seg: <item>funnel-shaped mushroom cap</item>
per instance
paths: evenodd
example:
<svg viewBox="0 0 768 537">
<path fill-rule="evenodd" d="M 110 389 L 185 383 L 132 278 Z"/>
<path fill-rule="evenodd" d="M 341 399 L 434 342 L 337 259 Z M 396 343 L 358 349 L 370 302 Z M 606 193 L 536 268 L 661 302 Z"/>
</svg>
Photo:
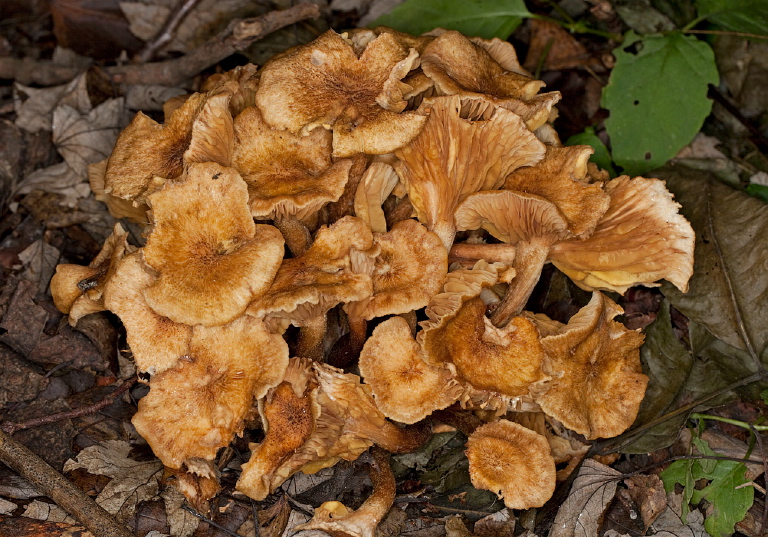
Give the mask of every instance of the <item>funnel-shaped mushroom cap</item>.
<svg viewBox="0 0 768 537">
<path fill-rule="evenodd" d="M 455 210 L 456 229 L 463 230 L 483 228 L 499 240 L 512 244 L 537 240 L 548 246 L 560 239 L 570 236 L 567 221 L 555 204 L 537 195 L 507 190 L 477 192 L 470 195 Z"/>
<path fill-rule="evenodd" d="M 253 64 L 245 64 L 247 65 L 238 66 L 227 72 L 215 74 L 206 79 L 201 89 L 206 92 L 216 91 L 222 88 L 229 88 L 234 92 L 229 102 L 229 106 L 232 117 L 236 117 L 241 112 L 248 107 L 255 106 L 255 93 L 258 86 L 258 81 L 257 66 Z M 237 86 L 232 86 L 229 82 L 235 82 Z"/>
<path fill-rule="evenodd" d="M 414 137 L 422 127 L 426 118 L 414 112 L 402 112 L 406 105 L 402 91 L 409 88 L 400 81 L 419 62 L 416 50 L 408 51 L 392 33 L 383 33 L 369 42 L 358 58 L 352 44 L 336 33 L 330 30 L 312 42 L 269 62 L 262 70 L 256 101 L 267 123 L 277 128 L 305 134 L 318 127 L 332 129 L 334 156 L 345 157 L 361 152 L 371 154 L 384 154 L 404 145 Z"/>
<path fill-rule="evenodd" d="M 580 310 L 557 334 L 546 337 L 541 340 L 547 356 L 547 367 L 553 378 L 535 398 L 543 410 L 570 429 L 591 439 L 612 437 L 622 433 L 633 423 L 644 395 L 648 379 L 642 372 L 639 355 L 639 348 L 645 338 L 641 333 L 628 330 L 621 324 L 611 319 L 624 311 L 620 307 L 599 292 L 595 292 L 589 304 Z"/>
<path fill-rule="evenodd" d="M 492 491 L 504 499 L 505 505 L 511 509 L 525 509 L 542 506 L 549 500 L 554 492 L 556 483 L 556 470 L 554 460 L 550 453 L 550 447 L 545 437 L 516 423 L 502 420 L 481 426 L 468 438 L 466 455 L 469 461 L 469 470 L 472 483 L 476 488 Z"/>
<path fill-rule="evenodd" d="M 568 147 L 547 147 L 545 158 L 534 166 L 518 169 L 506 178 L 503 189 L 537 195 L 553 203 L 567 220 L 569 229 L 575 236 L 587 236 L 592 233 L 599 220 L 608 209 L 610 197 L 603 189 L 603 185 L 599 183 L 590 183 L 586 180 L 588 159 L 594 151 L 590 146 L 572 146 Z"/>
<path fill-rule="evenodd" d="M 105 192 L 121 198 L 143 201 L 154 178 L 174 179 L 182 175 L 185 164 L 200 162 L 215 162 L 224 166 L 230 166 L 234 140 L 233 121 L 228 108 L 234 82 L 211 93 L 193 95 L 178 109 L 171 116 L 165 125 L 159 124 L 139 111 L 132 122 L 119 136 L 107 165 L 105 184 Z"/>
<path fill-rule="evenodd" d="M 529 71 L 523 68 L 519 62 L 516 50 L 510 42 L 495 38 L 488 40 L 478 37 L 471 37 L 469 41 L 483 48 L 491 57 L 495 61 L 505 70 L 525 76 L 532 77 Z"/>
<path fill-rule="evenodd" d="M 247 187 L 235 170 L 208 163 L 190 166 L 186 179 L 183 183 L 169 184 L 149 198 L 154 220 L 154 227 L 144 249 L 144 261 L 160 274 L 158 280 L 144 291 L 147 302 L 154 311 L 176 322 L 192 325 L 200 323 L 208 326 L 226 323 L 243 313 L 250 302 L 267 290 L 279 268 L 283 255 L 283 239 L 279 231 L 272 226 L 255 224 L 247 206 Z"/>
<path fill-rule="evenodd" d="M 242 474 L 237 483 L 237 489 L 255 500 L 263 500 L 271 491 L 271 481 L 275 470 L 308 440 L 315 429 L 315 422 L 320 412 L 309 393 L 313 387 L 306 385 L 300 386 L 284 381 L 270 391 L 262 404 L 260 413 L 266 434 L 263 442 L 253 448 L 251 457 L 247 463 L 242 466 Z M 296 393 L 297 388 L 301 393 Z"/>
<path fill-rule="evenodd" d="M 88 174 L 89 184 L 96 199 L 106 204 L 109 211 L 112 216 L 117 219 L 123 219 L 143 225 L 146 225 L 149 221 L 148 213 L 149 209 L 145 203 L 139 203 L 135 204 L 130 200 L 121 198 L 105 192 L 105 182 L 108 159 L 96 163 L 88 165 Z"/>
<path fill-rule="evenodd" d="M 333 163 L 331 159 L 331 134 L 323 129 L 318 129 L 305 136 L 294 135 L 289 132 L 270 128 L 263 120 L 257 107 L 246 108 L 236 119 L 234 124 L 236 143 L 232 166 L 240 173 L 248 185 L 249 203 L 254 218 L 274 219 L 292 215 L 302 219 L 316 212 L 327 203 L 339 200 L 349 176 L 352 160 L 343 160 Z"/>
<path fill-rule="evenodd" d="M 466 92 L 470 92 L 505 98 L 510 97 L 527 100 L 534 96 L 545 84 L 540 81 L 514 71 L 505 70 L 489 53 L 484 47 L 476 44 L 457 31 L 446 31 L 427 46 L 423 54 L 421 66 L 426 75 L 434 80 L 436 85 L 442 93 L 451 95 Z"/>
<path fill-rule="evenodd" d="M 414 339 L 407 321 L 400 317 L 393 317 L 377 326 L 367 341 L 360 355 L 359 368 L 366 385 L 370 386 L 378 408 L 389 418 L 403 423 L 412 424 L 422 420 L 433 411 L 443 409 L 454 403 L 463 391 L 447 368 L 427 364 L 424 360 L 422 349 Z"/>
<path fill-rule="evenodd" d="M 389 462 L 389 454 L 381 450 L 372 450 L 374 462 L 370 467 L 369 472 L 373 486 L 373 494 L 356 510 L 351 510 L 339 502 L 335 501 L 325 502 L 315 510 L 313 518 L 309 522 L 297 526 L 296 530 L 321 530 L 334 537 L 374 537 L 377 526 L 390 510 L 394 502 L 396 490 L 396 483 Z"/>
<path fill-rule="evenodd" d="M 453 212 L 457 205 L 473 192 L 498 188 L 512 171 L 520 167 L 533 165 L 543 157 L 545 148 L 526 127 L 518 115 L 477 99 L 464 99 L 455 96 L 433 99 L 428 121 L 423 130 L 409 145 L 394 152 L 399 160 L 394 166 L 408 190 L 410 200 L 416 210 L 418 219 L 441 237 L 446 248 L 450 248 L 455 232 Z M 476 120 L 464 118 L 462 108 L 468 108 L 473 117 L 483 118 Z"/>
<path fill-rule="evenodd" d="M 373 286 L 373 295 L 361 301 L 346 305 L 344 310 L 349 314 L 369 320 L 387 315 L 407 313 L 426 306 L 432 297 L 440 291 L 448 267 L 447 258 L 447 251 L 439 237 L 414 220 L 405 220 L 396 224 L 390 232 L 373 236 L 376 244 L 381 250 L 376 258 L 371 275 Z"/>
<path fill-rule="evenodd" d="M 482 299 L 478 297 L 467 301 L 451 315 L 444 315 L 437 326 L 423 332 L 422 343 L 431 364 L 454 364 L 459 380 L 479 389 L 496 392 L 513 397 L 527 395 L 533 384 L 545 379 L 542 367 L 544 352 L 539 341 L 539 333 L 532 322 L 522 317 L 515 317 L 504 329 L 496 328 L 485 315 L 486 307 Z"/>
<path fill-rule="evenodd" d="M 360 300 L 369 297 L 373 290 L 370 276 L 353 271 L 352 260 L 356 253 L 365 256 L 373 247 L 373 236 L 366 223 L 355 217 L 348 216 L 341 219 L 329 227 L 324 227 L 319 230 L 312 246 L 300 257 L 284 260 L 270 288 L 265 295 L 250 305 L 248 309 L 249 314 L 256 316 L 268 315 L 290 319 L 294 324 L 300 326 L 312 319 L 322 315 L 338 304 Z"/>
<path fill-rule="evenodd" d="M 140 400 L 138 411 L 131 420 L 138 432 L 147 440 L 155 454 L 167 466 L 178 469 L 185 460 L 197 457 L 213 461 L 218 449 L 227 445 L 234 435 L 242 431 L 244 419 L 253 401 L 262 397 L 283 378 L 288 362 L 288 348 L 281 336 L 268 333 L 261 320 L 246 315 L 225 326 L 208 328 L 200 325 L 195 326 L 189 352 L 176 366 L 151 379 L 149 394 Z"/>
<path fill-rule="evenodd" d="M 105 309 L 103 295 L 105 286 L 114 276 L 118 264 L 125 256 L 136 249 L 127 243 L 128 234 L 118 222 L 114 227 L 112 234 L 107 238 L 99 253 L 87 267 L 70 264 L 61 264 L 56 267 L 56 272 L 51 280 L 51 293 L 55 304 L 61 313 L 68 313 L 70 324 L 75 325 L 80 318 L 91 313 L 101 312 Z"/>
<path fill-rule="evenodd" d="M 141 260 L 139 251 L 124 258 L 118 266 L 114 276 L 107 284 L 104 293 L 104 303 L 107 309 L 118 315 L 126 329 L 128 342 L 138 370 L 154 376 L 174 366 L 182 356 L 187 355 L 192 334 L 192 327 L 184 324 L 176 323 L 156 313 L 147 305 L 142 292 L 155 281 Z"/>
<path fill-rule="evenodd" d="M 610 196 L 610 204 L 591 236 L 585 239 L 557 243 L 550 251 L 550 260 L 579 286 L 588 290 L 611 290 L 622 294 L 633 285 L 651 285 L 661 279 L 666 279 L 685 293 L 693 271 L 694 233 L 688 221 L 678 213 L 679 206 L 661 180 L 639 177 L 632 179 L 622 176 L 607 183 L 605 190 Z"/>
</svg>

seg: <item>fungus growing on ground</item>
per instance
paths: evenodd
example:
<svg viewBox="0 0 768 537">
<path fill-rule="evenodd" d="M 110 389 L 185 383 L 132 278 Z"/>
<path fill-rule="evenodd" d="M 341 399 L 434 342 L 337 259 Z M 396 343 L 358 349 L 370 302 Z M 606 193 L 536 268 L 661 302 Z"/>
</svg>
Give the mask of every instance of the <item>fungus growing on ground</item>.
<svg viewBox="0 0 768 537">
<path fill-rule="evenodd" d="M 573 464 L 589 446 L 573 441 L 620 435 L 634 421 L 648 381 L 641 370 L 637 351 L 644 337 L 613 320 L 621 308 L 599 293 L 564 325 L 525 307 L 546 262 L 551 262 L 584 289 L 623 292 L 631 285 L 653 285 L 662 277 L 684 290 L 692 271 L 693 233 L 661 180 L 623 177 L 612 180 L 587 161 L 592 150 L 585 146 L 563 147 L 553 126 L 559 93 L 538 93 L 543 84 L 521 68 L 510 43 L 472 39 L 441 29 L 417 38 L 383 27 L 338 34 L 330 30 L 311 43 L 282 52 L 259 69 L 252 65 L 210 77 L 202 92 L 167 102 L 165 125 L 140 114 L 121 135 L 109 160 L 92 168 L 92 186 L 115 214 L 145 224 L 146 245 L 136 249 L 118 227 L 91 266 L 61 265 L 51 285 L 56 304 L 71 320 L 105 307 L 121 318 L 137 368 L 150 388 L 132 421 L 191 503 L 201 509 L 220 490 L 217 453 L 241 433 L 251 441 L 249 461 L 242 466 L 236 489 L 260 501 L 298 472 L 312 473 L 343 460 L 354 461 L 372 447 L 374 495 L 355 512 L 336 502 L 322 504 L 306 527 L 357 537 L 370 537 L 392 502 L 395 486 L 384 451 L 396 453 L 419 449 L 439 421 L 468 433 L 467 453 L 472 483 L 502 496 L 508 508 L 522 509 L 544 505 L 554 491 L 555 462 Z"/>
</svg>

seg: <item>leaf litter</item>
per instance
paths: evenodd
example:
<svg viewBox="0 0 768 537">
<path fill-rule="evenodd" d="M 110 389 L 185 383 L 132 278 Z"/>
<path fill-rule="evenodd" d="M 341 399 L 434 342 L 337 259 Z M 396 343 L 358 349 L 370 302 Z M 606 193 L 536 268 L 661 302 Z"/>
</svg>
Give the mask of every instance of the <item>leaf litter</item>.
<svg viewBox="0 0 768 537">
<path fill-rule="evenodd" d="M 759 256 L 765 252 L 765 206 L 710 179 L 686 171 L 666 180 L 697 229 L 697 263 L 701 256 L 704 268 L 697 267 L 688 296 L 664 287 L 665 301 L 654 324 L 648 330 L 642 357 L 653 381 L 637 422 L 639 426 L 723 387 L 723 378 L 731 383 L 763 369 L 768 332 L 759 323 L 766 318 L 765 268 Z M 89 195 L 83 172 L 88 164 L 108 155 L 123 119 L 121 99 L 109 100 L 96 108 L 90 107 L 83 76 L 57 88 L 39 89 L 17 85 L 17 92 L 27 99 L 17 107 L 17 125 L 31 132 L 54 130 L 54 144 L 65 161 L 25 177 L 18 195 L 38 189 L 63 194 L 64 205 L 73 206 Z M 156 460 L 144 463 L 129 458 L 130 446 L 123 440 L 109 440 L 83 449 L 69 466 L 111 478 L 97 498 L 122 518 L 132 516 L 140 502 L 160 498 L 164 499 L 171 535 L 193 535 L 200 521 L 182 508 L 179 495 L 166 488 L 161 489 Z M 559 510 L 557 520 L 576 519 L 587 536 L 598 531 L 600 520 L 616 491 L 621 474 L 588 458 L 581 467 L 571 494 Z M 435 486 L 450 492 L 458 482 L 465 486 L 459 446 L 434 458 L 432 452 L 402 458 L 404 477 L 422 476 L 424 471 L 432 469 Z M 72 252 L 38 237 L 19 250 L 17 273 L 36 285 L 36 293 L 45 293 L 55 253 L 57 258 Z M 28 368 L 27 357 L 36 345 L 18 355 L 8 348 L 0 349 L 0 358 L 8 354 L 10 364 L 23 364 L 28 371 L 19 375 L 29 381 L 1 380 L 0 403 L 30 400 L 45 387 L 51 362 L 41 361 L 42 369 Z M 652 511 L 661 510 L 651 527 L 660 535 L 705 535 L 703 513 L 693 509 L 683 521 L 682 497 L 670 491 L 669 506 L 677 502 L 679 509 L 663 505 L 655 490 Z M 666 429 L 650 429 L 625 452 L 643 453 L 671 445 L 686 420 L 687 412 L 662 424 Z M 278 517 L 291 535 L 290 528 L 310 518 L 296 509 L 286 508 L 284 502 Z M 30 513 L 48 513 L 46 520 L 59 520 L 58 507 L 33 501 L 26 506 Z M 713 466 L 706 474 L 721 483 L 736 477 L 732 466 Z M 682 337 L 672 318 L 675 308 L 691 320 L 689 332 Z M 747 450 L 713 446 L 714 453 L 739 459 Z M 711 499 L 723 490 L 711 484 L 695 494 Z M 402 534 L 425 534 L 437 525 L 423 523 L 420 530 L 403 528 Z M 25 395 L 8 388 L 5 402 L 2 397 L 4 387 L 31 387 Z M 478 520 L 469 535 L 489 535 Z M 505 529 L 516 519 L 508 510 Z M 296 489 L 319 484 L 319 480 L 297 485 Z M 566 534 L 579 535 L 575 525 Z"/>
</svg>

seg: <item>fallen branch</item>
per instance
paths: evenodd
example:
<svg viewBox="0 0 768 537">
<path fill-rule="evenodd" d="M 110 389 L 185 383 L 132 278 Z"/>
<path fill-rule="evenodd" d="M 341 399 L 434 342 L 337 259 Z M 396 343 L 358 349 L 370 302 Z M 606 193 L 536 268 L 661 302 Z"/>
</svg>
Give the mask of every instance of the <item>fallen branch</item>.
<svg viewBox="0 0 768 537">
<path fill-rule="evenodd" d="M 175 32 L 186 17 L 199 4 L 200 0 L 180 0 L 173 10 L 169 14 L 163 26 L 153 38 L 145 44 L 144 48 L 137 54 L 136 61 L 140 63 L 145 63 L 151 61 L 158 51 L 160 50 L 173 39 Z"/>
<path fill-rule="evenodd" d="M 111 405 L 115 400 L 129 389 L 136 382 L 136 377 L 126 381 L 113 392 L 103 399 L 95 403 L 79 408 L 50 415 L 32 419 L 22 422 L 5 422 L 0 425 L 0 429 L 11 435 L 18 431 L 57 422 L 65 419 L 69 419 L 83 416 L 93 414 Z"/>
<path fill-rule="evenodd" d="M 7 465 L 30 483 L 39 491 L 51 499 L 71 515 L 97 537 L 132 537 L 132 533 L 125 527 L 117 523 L 111 515 L 71 482 L 40 458 L 5 432 L 0 429 L 0 460 Z"/>
<path fill-rule="evenodd" d="M 225 30 L 188 54 L 179 58 L 165 61 L 133 65 L 110 66 L 103 69 L 110 81 L 117 86 L 137 84 L 158 85 L 173 87 L 179 86 L 202 71 L 235 53 L 244 50 L 254 42 L 281 28 L 309 18 L 316 18 L 320 16 L 319 6 L 308 2 L 303 2 L 288 9 L 270 12 L 258 17 L 233 20 Z M 13 58 L 0 58 L 0 78 L 14 80 L 25 85 L 34 84 L 48 86 L 70 82 L 82 69 L 55 65 L 51 61 Z"/>
</svg>

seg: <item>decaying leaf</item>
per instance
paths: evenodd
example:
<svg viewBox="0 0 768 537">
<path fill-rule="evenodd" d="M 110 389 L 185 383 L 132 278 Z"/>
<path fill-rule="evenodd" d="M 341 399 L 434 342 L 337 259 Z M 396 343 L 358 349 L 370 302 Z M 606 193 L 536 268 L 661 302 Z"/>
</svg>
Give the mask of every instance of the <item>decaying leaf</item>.
<svg viewBox="0 0 768 537">
<path fill-rule="evenodd" d="M 61 204 L 65 206 L 74 206 L 80 198 L 84 198 L 90 194 L 90 189 L 85 176 L 78 175 L 65 161 L 48 167 L 36 170 L 27 176 L 19 183 L 17 191 L 21 195 L 37 189 L 62 195 Z"/>
<path fill-rule="evenodd" d="M 82 114 L 88 114 L 92 108 L 88 94 L 86 76 L 82 74 L 66 84 L 58 86 L 40 89 L 32 88 L 15 83 L 14 99 L 15 109 L 17 116 L 15 124 L 19 127 L 33 133 L 42 130 L 51 131 L 52 127 L 54 110 L 61 104 L 65 104 L 75 109 Z"/>
<path fill-rule="evenodd" d="M 22 516 L 38 520 L 54 522 L 63 522 L 71 524 L 77 522 L 71 517 L 60 507 L 54 504 L 38 500 L 34 500 L 29 504 L 28 504 Z"/>
<path fill-rule="evenodd" d="M 22 274 L 22 278 L 36 284 L 40 293 L 45 293 L 60 257 L 61 253 L 56 247 L 48 243 L 43 239 L 39 239 L 33 243 L 19 254 L 18 256 L 24 267 Z"/>
<path fill-rule="evenodd" d="M 165 502 L 165 507 L 167 520 L 171 534 L 175 537 L 188 537 L 193 534 L 199 525 L 200 519 L 181 507 L 187 501 L 183 494 L 174 487 L 167 487 L 159 494 Z"/>
<path fill-rule="evenodd" d="M 589 537 L 598 535 L 603 514 L 608 505 L 615 495 L 619 478 L 621 473 L 591 459 L 586 459 L 572 485 L 570 494 L 558 511 L 549 537 Z"/>
<path fill-rule="evenodd" d="M 0 515 L 11 515 L 15 511 L 18 506 L 14 503 L 6 500 L 0 497 Z"/>
<path fill-rule="evenodd" d="M 645 528 L 648 528 L 667 507 L 666 495 L 663 484 L 657 475 L 635 475 L 624 481 L 628 487 L 629 494 L 632 499 L 639 508 Z"/>
<path fill-rule="evenodd" d="M 131 448 L 127 442 L 118 440 L 108 440 L 97 445 L 86 448 L 79 453 L 75 460 L 70 459 L 64 466 L 65 473 L 81 467 L 92 474 L 103 475 L 113 478 L 96 498 L 97 503 L 110 513 L 116 515 L 119 520 L 125 520 L 133 514 L 139 502 L 153 498 L 157 495 L 163 466 L 161 462 L 154 459 L 143 463 L 128 458 Z"/>
<path fill-rule="evenodd" d="M 765 253 L 768 249 L 768 204 L 732 189 L 712 179 L 706 174 L 675 166 L 669 166 L 658 173 L 683 207 L 682 212 L 691 223 L 696 233 L 696 241 L 694 274 L 690 281 L 688 293 L 682 293 L 665 284 L 662 289 L 673 305 L 692 320 L 705 326 L 714 336 L 730 345 L 747 351 L 756 363 L 768 343 L 768 331 L 765 327 L 765 319 L 768 315 L 768 281 L 765 277 L 768 259 Z"/>
</svg>

